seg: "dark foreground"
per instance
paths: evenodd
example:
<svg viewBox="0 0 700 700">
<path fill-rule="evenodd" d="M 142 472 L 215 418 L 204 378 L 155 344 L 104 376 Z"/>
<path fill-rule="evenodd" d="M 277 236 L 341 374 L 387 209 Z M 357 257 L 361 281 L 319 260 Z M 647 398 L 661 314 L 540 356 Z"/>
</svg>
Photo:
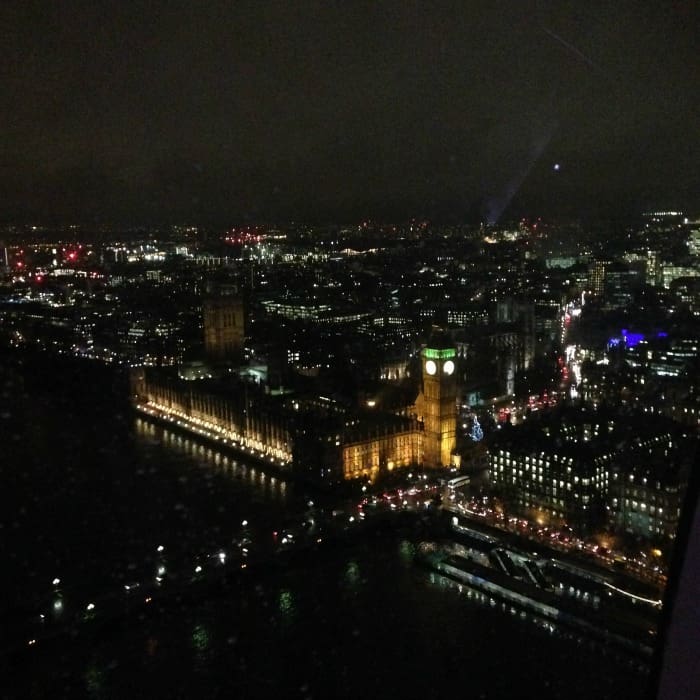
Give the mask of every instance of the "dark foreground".
<svg viewBox="0 0 700 700">
<path fill-rule="evenodd" d="M 386 535 L 233 580 L 215 591 L 119 616 L 106 625 L 79 625 L 56 640 L 4 655 L 0 661 L 2 698 L 215 698 L 359 698 L 392 697 L 419 698 L 603 698 L 643 696 L 649 676 L 645 664 L 625 654 L 485 598 L 469 588 L 415 566 L 411 537 Z M 50 594 L 52 577 L 60 575 L 66 599 L 82 600 L 154 574 L 157 544 L 165 545 L 171 566 L 183 568 L 226 543 L 245 517 L 258 534 L 302 510 L 307 495 L 213 451 L 137 423 L 127 409 L 99 386 L 71 394 L 64 381 L 60 392 L 45 381 L 7 374 L 2 375 L 8 404 L 2 426 L 12 448 L 3 452 L 3 611 Z"/>
</svg>

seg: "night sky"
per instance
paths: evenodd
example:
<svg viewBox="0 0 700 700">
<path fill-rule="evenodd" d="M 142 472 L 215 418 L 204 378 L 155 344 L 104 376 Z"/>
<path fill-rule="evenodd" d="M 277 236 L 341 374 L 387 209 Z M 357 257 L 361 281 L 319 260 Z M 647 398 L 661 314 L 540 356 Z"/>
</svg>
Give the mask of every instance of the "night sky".
<svg viewBox="0 0 700 700">
<path fill-rule="evenodd" d="M 288 219 L 314 221 L 403 220 L 420 216 L 443 221 L 502 220 L 522 214 L 581 217 L 673 207 L 700 214 L 700 89 L 699 4 L 693 0 L 670 2 L 532 2 L 528 0 L 441 3 L 397 2 L 143 2 L 137 1 L 39 2 L 3 0 L 0 6 L 0 221 L 229 223 Z"/>
</svg>

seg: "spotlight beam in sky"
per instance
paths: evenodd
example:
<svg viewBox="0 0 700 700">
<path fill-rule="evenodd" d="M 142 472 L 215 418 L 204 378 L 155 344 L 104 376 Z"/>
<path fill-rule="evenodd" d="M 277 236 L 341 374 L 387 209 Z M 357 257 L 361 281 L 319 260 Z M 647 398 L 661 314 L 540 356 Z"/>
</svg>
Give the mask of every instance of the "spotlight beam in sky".
<svg viewBox="0 0 700 700">
<path fill-rule="evenodd" d="M 600 68 L 589 58 L 575 46 L 547 28 L 542 26 L 542 30 L 549 36 L 571 52 L 583 61 L 590 67 L 596 70 Z"/>
</svg>

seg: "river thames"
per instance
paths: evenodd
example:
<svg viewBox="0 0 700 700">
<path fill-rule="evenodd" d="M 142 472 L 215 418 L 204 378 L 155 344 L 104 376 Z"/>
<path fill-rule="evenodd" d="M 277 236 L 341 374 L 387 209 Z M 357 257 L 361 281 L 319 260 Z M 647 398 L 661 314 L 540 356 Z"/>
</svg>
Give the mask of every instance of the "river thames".
<svg viewBox="0 0 700 700">
<path fill-rule="evenodd" d="M 644 696 L 649 677 L 645 662 L 545 622 L 414 565 L 415 539 L 398 533 L 386 534 L 266 572 L 255 573 L 210 596 L 200 596 L 144 613 L 122 616 L 103 629 L 75 626 L 57 643 L 38 644 L 3 658 L 6 697 L 171 698 L 226 697 L 253 698 L 463 697 L 476 698 L 631 698 Z M 51 595 L 53 579 L 59 578 L 63 597 L 79 606 L 131 583 L 152 580 L 163 561 L 171 571 L 188 571 L 241 535 L 244 520 L 252 541 L 271 537 L 273 529 L 303 513 L 310 496 L 303 487 L 262 472 L 259 467 L 135 416 L 100 373 L 86 375 L 83 387 L 64 377 L 57 383 L 24 367 L 2 369 L 3 488 L 2 503 L 3 614 L 31 607 Z"/>
</svg>

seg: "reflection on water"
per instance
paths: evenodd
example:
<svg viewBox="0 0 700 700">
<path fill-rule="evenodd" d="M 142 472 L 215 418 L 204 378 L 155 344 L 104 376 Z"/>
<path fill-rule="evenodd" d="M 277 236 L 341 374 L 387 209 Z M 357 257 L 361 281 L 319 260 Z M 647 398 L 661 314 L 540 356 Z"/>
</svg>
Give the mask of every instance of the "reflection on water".
<svg viewBox="0 0 700 700">
<path fill-rule="evenodd" d="M 139 417 L 134 422 L 137 436 L 144 439 L 144 447 L 155 450 L 162 446 L 172 451 L 173 454 L 195 458 L 202 468 L 211 469 L 235 479 L 240 480 L 251 486 L 256 487 L 256 491 L 266 499 L 276 502 L 286 502 L 288 489 L 287 481 L 277 476 L 270 475 L 261 470 L 225 453 L 204 445 L 195 440 Z"/>
<path fill-rule="evenodd" d="M 0 609 L 20 604 L 33 605 L 54 595 L 52 580 L 60 578 L 62 599 L 55 604 L 69 608 L 98 596 L 107 595 L 133 582 L 151 582 L 158 574 L 157 547 L 163 547 L 168 556 L 167 575 L 193 570 L 197 559 L 231 547 L 233 540 L 240 538 L 243 520 L 249 523 L 249 537 L 272 541 L 272 533 L 286 519 L 302 511 L 304 499 L 297 496 L 294 486 L 235 456 L 138 417 L 127 421 L 115 421 L 112 407 L 94 402 L 60 404 L 61 397 L 43 396 L 41 402 L 26 394 L 13 395 L 12 413 L 26 418 L 17 425 L 16 448 L 2 454 L 4 483 L 3 532 L 0 551 L 14 574 L 0 579 Z"/>
<path fill-rule="evenodd" d="M 193 653 L 193 662 L 194 668 L 198 671 L 202 671 L 206 668 L 209 658 L 211 640 L 209 631 L 204 624 L 196 624 L 192 631 L 191 642 Z"/>
<path fill-rule="evenodd" d="M 427 575 L 429 585 L 456 593 L 457 597 L 469 604 L 493 610 L 495 614 L 505 615 L 518 620 L 524 624 L 533 626 L 544 631 L 552 638 L 565 641 L 578 647 L 584 647 L 591 652 L 610 658 L 616 663 L 625 665 L 629 669 L 645 675 L 649 673 L 649 666 L 638 657 L 626 653 L 620 648 L 608 645 L 592 637 L 578 633 L 570 628 L 516 607 L 505 601 L 495 598 L 488 594 L 435 572 L 431 571 Z"/>
<path fill-rule="evenodd" d="M 91 665 L 86 670 L 84 674 L 85 688 L 89 697 L 94 698 L 97 700 L 106 697 L 104 685 L 105 685 L 105 670 L 96 665 Z"/>
<path fill-rule="evenodd" d="M 399 549 L 399 554 L 401 562 L 406 566 L 413 566 L 414 562 L 414 558 L 416 553 L 416 549 L 415 545 L 411 542 L 405 540 L 401 542 Z"/>
<path fill-rule="evenodd" d="M 350 590 L 353 590 L 357 588 L 361 582 L 360 568 L 358 563 L 353 560 L 348 562 L 347 566 L 345 570 L 344 579 L 345 583 Z"/>
<path fill-rule="evenodd" d="M 290 622 L 294 618 L 296 611 L 292 591 L 285 589 L 279 592 L 278 606 L 279 612 L 282 618 Z"/>
<path fill-rule="evenodd" d="M 125 617 L 103 635 L 78 635 L 46 650 L 39 644 L 13 678 L 16 697 L 374 697 L 388 692 L 396 697 L 512 697 L 513 688 L 523 688 L 524 696 L 604 699 L 639 696 L 644 692 L 645 667 L 625 656 L 445 578 L 413 566 L 414 544 L 385 538 L 253 580 L 227 595 L 190 603 L 147 618 Z M 191 572 L 197 556 L 226 549 L 246 519 L 255 534 L 267 535 L 280 520 L 304 507 L 304 497 L 295 486 L 240 459 L 143 419 L 114 423 L 112 408 L 76 405 L 68 412 L 59 410 L 48 400 L 36 403 L 29 396 L 17 399 L 26 418 L 18 427 L 17 451 L 3 454 L 6 525 L 0 545 L 8 548 L 7 567 L 14 575 L 3 578 L 5 600 L 16 600 L 24 590 L 55 601 L 55 614 L 96 591 L 154 577 L 163 566 L 166 576 L 179 569 Z M 60 578 L 60 591 L 52 586 L 53 577 Z"/>
<path fill-rule="evenodd" d="M 207 629 L 202 625 L 196 625 L 192 633 L 192 642 L 193 648 L 197 651 L 202 652 L 206 651 L 210 643 L 210 638 Z"/>
<path fill-rule="evenodd" d="M 73 697 L 71 682 L 76 676 L 89 697 L 134 697 L 133 688 L 139 688 L 138 697 L 278 697 L 353 698 L 389 695 L 408 698 L 466 697 L 495 699 L 517 697 L 557 698 L 574 700 L 642 697 L 648 672 L 641 662 L 552 624 L 452 580 L 404 563 L 412 543 L 387 539 L 354 548 L 350 555 L 320 559 L 308 567 L 293 567 L 245 584 L 234 592 L 124 628 L 124 634 L 76 642 L 77 647 L 36 661 L 37 672 L 22 679 L 24 696 L 45 697 L 41 693 L 56 683 L 66 697 Z"/>
</svg>

